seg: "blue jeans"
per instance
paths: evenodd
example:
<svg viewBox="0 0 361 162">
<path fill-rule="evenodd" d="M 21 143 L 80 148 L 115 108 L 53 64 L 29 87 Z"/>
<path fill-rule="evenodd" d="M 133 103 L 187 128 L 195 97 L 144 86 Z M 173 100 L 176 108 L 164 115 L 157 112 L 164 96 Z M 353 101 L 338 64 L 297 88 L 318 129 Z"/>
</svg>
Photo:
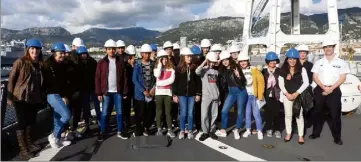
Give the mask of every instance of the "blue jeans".
<svg viewBox="0 0 361 162">
<path fill-rule="evenodd" d="M 185 130 L 186 118 L 188 122 L 188 130 L 193 130 L 193 116 L 194 102 L 194 96 L 178 96 L 179 100 L 180 114 L 180 130 L 183 131 Z"/>
<path fill-rule="evenodd" d="M 237 102 L 237 115 L 236 128 L 239 129 L 241 128 L 243 120 L 243 112 L 247 102 L 248 96 L 248 95 L 245 89 L 241 89 L 237 87 L 229 87 L 228 90 L 228 94 L 225 100 L 222 108 L 221 117 L 221 127 L 222 129 L 226 129 L 228 125 L 228 114 L 230 109 L 234 103 L 236 100 Z"/>
<path fill-rule="evenodd" d="M 61 137 L 61 134 L 64 128 L 64 125 L 68 123 L 71 117 L 71 114 L 69 108 L 67 107 L 59 94 L 48 94 L 47 97 L 47 101 L 53 109 L 54 110 L 53 114 L 54 124 L 54 129 L 53 131 L 54 137 L 59 138 Z"/>
<path fill-rule="evenodd" d="M 89 115 L 90 115 L 90 98 L 92 98 L 92 99 L 94 103 L 94 108 L 95 110 L 98 123 L 100 123 L 101 119 L 101 117 L 100 104 L 98 99 L 94 92 L 89 92 L 91 93 L 83 93 L 83 101 L 82 101 L 84 106 L 84 110 L 85 110 L 89 111 L 89 114 L 87 113 L 84 114 Z M 89 116 L 85 116 L 84 118 L 89 119 Z"/>
<path fill-rule="evenodd" d="M 257 130 L 260 131 L 262 131 L 262 119 L 260 113 L 260 111 L 256 102 L 257 99 L 256 98 L 254 95 L 249 95 L 248 98 L 248 100 L 246 108 L 246 121 L 245 119 L 246 127 L 247 129 L 251 129 L 251 113 L 253 113 L 254 118 L 255 118 Z"/>
<path fill-rule="evenodd" d="M 109 109 L 113 108 L 111 104 L 109 103 L 114 103 L 116 114 L 117 128 L 118 132 L 121 132 L 122 130 L 122 95 L 118 93 L 107 93 L 107 94 L 103 96 L 102 108 L 101 117 L 101 132 L 104 133 L 105 131 L 106 123 Z"/>
</svg>

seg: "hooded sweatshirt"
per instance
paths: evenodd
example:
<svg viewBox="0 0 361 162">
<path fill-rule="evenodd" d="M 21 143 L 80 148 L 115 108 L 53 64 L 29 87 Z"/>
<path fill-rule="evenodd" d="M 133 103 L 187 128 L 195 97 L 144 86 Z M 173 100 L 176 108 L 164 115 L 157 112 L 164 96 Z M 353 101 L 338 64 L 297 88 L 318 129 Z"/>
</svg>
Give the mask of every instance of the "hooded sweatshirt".
<svg viewBox="0 0 361 162">
<path fill-rule="evenodd" d="M 201 77 L 202 85 L 202 97 L 207 98 L 213 99 L 214 100 L 218 100 L 219 98 L 218 78 L 218 70 L 212 69 L 213 68 L 203 67 L 199 66 L 196 70 L 195 73 Z"/>
</svg>

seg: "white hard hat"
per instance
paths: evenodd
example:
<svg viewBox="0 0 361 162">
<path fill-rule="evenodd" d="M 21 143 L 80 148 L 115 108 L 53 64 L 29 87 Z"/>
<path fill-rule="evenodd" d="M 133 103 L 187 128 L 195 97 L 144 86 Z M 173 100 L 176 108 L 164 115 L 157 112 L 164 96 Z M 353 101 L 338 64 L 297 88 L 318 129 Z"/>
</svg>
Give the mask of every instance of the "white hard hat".
<svg viewBox="0 0 361 162">
<path fill-rule="evenodd" d="M 143 44 L 141 47 L 140 53 L 141 52 L 146 52 L 149 53 L 147 52 L 151 53 L 152 51 L 152 49 L 150 45 L 148 44 Z"/>
<path fill-rule="evenodd" d="M 126 53 L 129 55 L 135 55 L 136 53 L 135 47 L 133 45 L 129 45 L 126 49 Z"/>
<path fill-rule="evenodd" d="M 106 41 L 104 45 L 104 47 L 110 47 L 111 48 L 116 47 L 116 42 L 114 40 L 110 39 Z"/>
<path fill-rule="evenodd" d="M 297 45 L 296 50 L 301 51 L 307 51 L 308 52 L 309 51 L 309 47 L 306 45 L 303 44 L 298 46 Z"/>
<path fill-rule="evenodd" d="M 248 55 L 245 53 L 240 53 L 237 58 L 238 62 L 239 61 L 249 60 L 250 59 Z"/>
<path fill-rule="evenodd" d="M 230 53 L 227 51 L 222 51 L 220 54 L 220 60 L 222 60 L 227 59 L 231 57 Z"/>
<path fill-rule="evenodd" d="M 82 39 L 78 37 L 76 38 L 74 38 L 72 44 L 74 46 L 78 46 L 76 47 L 83 46 L 84 46 L 84 43 Z"/>
<path fill-rule="evenodd" d="M 183 56 L 188 55 L 193 55 L 192 51 L 189 49 L 191 48 L 185 47 L 181 49 L 180 54 L 181 55 L 185 55 Z"/>
<path fill-rule="evenodd" d="M 126 46 L 124 42 L 125 41 L 119 40 L 116 42 L 116 46 L 119 47 L 125 47 Z"/>
<path fill-rule="evenodd" d="M 218 61 L 218 57 L 215 52 L 210 52 L 206 55 L 206 59 L 207 59 L 212 62 L 217 62 Z"/>
<path fill-rule="evenodd" d="M 201 47 L 206 47 L 204 48 L 209 47 L 211 46 L 211 43 L 209 39 L 203 39 L 201 42 Z"/>
<path fill-rule="evenodd" d="M 168 56 L 168 53 L 164 50 L 163 49 L 161 50 L 157 53 L 157 58 L 164 57 L 164 56 Z"/>
<path fill-rule="evenodd" d="M 69 45 L 65 44 L 64 43 L 65 48 L 65 52 L 71 52 L 72 50 Z"/>
<path fill-rule="evenodd" d="M 166 41 L 163 45 L 163 49 L 168 48 L 172 48 L 173 46 L 173 45 L 170 41 Z"/>
<path fill-rule="evenodd" d="M 180 47 L 178 43 L 174 43 L 173 46 L 173 50 L 178 49 L 180 49 Z"/>
<path fill-rule="evenodd" d="M 210 51 L 222 51 L 222 48 L 221 44 L 215 44 L 211 47 Z"/>
<path fill-rule="evenodd" d="M 229 49 L 229 51 L 230 53 L 239 52 L 241 51 L 239 47 L 235 45 L 232 45 Z"/>
<path fill-rule="evenodd" d="M 332 45 L 336 45 L 336 43 L 332 40 L 327 40 L 323 41 L 322 45 L 323 47 Z"/>
</svg>

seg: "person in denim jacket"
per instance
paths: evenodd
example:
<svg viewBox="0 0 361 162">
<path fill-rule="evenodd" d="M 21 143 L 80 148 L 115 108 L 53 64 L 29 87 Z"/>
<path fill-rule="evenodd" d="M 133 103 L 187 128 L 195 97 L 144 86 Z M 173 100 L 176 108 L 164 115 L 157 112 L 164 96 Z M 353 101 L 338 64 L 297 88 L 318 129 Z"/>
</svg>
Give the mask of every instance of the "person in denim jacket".
<svg viewBox="0 0 361 162">
<path fill-rule="evenodd" d="M 141 60 L 136 61 L 133 71 L 132 80 L 134 84 L 135 113 L 136 129 L 133 135 L 136 136 L 140 136 L 142 133 L 145 137 L 149 135 L 149 129 L 154 121 L 155 107 L 154 99 L 155 91 L 155 84 L 156 80 L 153 73 L 154 66 L 154 62 L 150 60 L 150 56 L 152 49 L 149 44 L 143 44 L 140 51 L 142 56 Z"/>
</svg>

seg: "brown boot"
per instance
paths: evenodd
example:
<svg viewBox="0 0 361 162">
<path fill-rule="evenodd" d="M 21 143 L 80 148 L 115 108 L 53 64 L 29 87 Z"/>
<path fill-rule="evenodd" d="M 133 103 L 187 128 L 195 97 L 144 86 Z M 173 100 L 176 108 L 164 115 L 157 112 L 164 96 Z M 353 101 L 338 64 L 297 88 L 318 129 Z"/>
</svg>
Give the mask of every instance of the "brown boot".
<svg viewBox="0 0 361 162">
<path fill-rule="evenodd" d="M 31 138 L 31 126 L 28 126 L 26 129 L 26 140 L 29 150 L 29 151 L 33 152 L 34 151 L 39 151 L 41 149 L 40 146 L 34 144 Z"/>
<path fill-rule="evenodd" d="M 17 134 L 17 138 L 20 151 L 19 155 L 20 159 L 27 160 L 28 160 L 33 157 L 31 153 L 30 153 L 28 149 L 25 141 L 25 137 L 24 134 L 25 136 L 24 130 L 18 130 L 16 132 Z"/>
</svg>

